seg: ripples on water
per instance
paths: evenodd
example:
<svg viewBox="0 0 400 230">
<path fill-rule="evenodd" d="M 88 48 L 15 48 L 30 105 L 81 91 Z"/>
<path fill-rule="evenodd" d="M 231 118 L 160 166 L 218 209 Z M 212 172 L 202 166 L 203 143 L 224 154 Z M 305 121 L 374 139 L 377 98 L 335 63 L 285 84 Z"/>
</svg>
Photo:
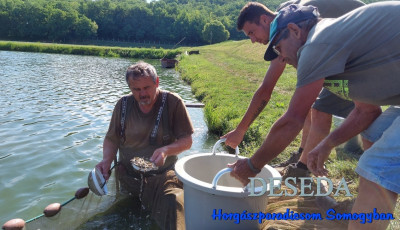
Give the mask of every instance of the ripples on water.
<svg viewBox="0 0 400 230">
<path fill-rule="evenodd" d="M 41 214 L 44 207 L 53 202 L 62 203 L 72 197 L 78 188 L 86 186 L 88 172 L 102 159 L 102 143 L 114 105 L 121 96 L 130 92 L 124 80 L 125 69 L 135 60 L 96 57 L 0 51 L 0 106 L 0 173 L 1 177 L 0 184 L 0 224 L 12 218 L 22 218 L 26 220 Z M 146 60 L 156 66 L 161 79 L 161 88 L 177 92 L 188 103 L 196 102 L 188 86 L 184 85 L 174 70 L 161 69 L 157 60 Z M 207 141 L 207 130 L 201 109 L 189 109 L 195 128 L 194 143 L 192 149 L 184 154 L 196 152 L 209 152 L 214 140 Z"/>
</svg>

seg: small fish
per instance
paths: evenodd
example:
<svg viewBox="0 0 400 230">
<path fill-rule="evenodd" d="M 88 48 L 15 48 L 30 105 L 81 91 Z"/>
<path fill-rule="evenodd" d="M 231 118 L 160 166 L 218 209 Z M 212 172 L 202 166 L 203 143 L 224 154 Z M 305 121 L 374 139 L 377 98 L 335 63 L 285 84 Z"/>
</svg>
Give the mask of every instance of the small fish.
<svg viewBox="0 0 400 230">
<path fill-rule="evenodd" d="M 146 172 L 156 170 L 159 168 L 152 162 L 140 157 L 133 157 L 135 158 L 131 159 L 131 163 L 134 169 L 142 172 Z"/>
</svg>

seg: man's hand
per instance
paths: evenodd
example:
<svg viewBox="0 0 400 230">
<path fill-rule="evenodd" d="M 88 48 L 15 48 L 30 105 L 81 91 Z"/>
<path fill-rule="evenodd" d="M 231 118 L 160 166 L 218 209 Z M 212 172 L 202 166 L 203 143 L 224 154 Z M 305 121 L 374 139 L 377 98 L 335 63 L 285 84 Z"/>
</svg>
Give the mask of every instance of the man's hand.
<svg viewBox="0 0 400 230">
<path fill-rule="evenodd" d="M 165 161 L 167 156 L 165 147 L 161 147 L 161 148 L 156 149 L 153 154 L 151 158 L 150 159 L 155 165 L 159 167 L 164 165 Z"/>
<path fill-rule="evenodd" d="M 241 130 L 236 129 L 234 130 L 233 130 L 224 135 L 225 136 L 220 137 L 220 139 L 225 138 L 226 138 L 225 144 L 229 146 L 234 149 L 238 146 L 243 139 L 245 132 L 241 131 Z"/>
<path fill-rule="evenodd" d="M 321 144 L 320 144 L 307 154 L 307 166 L 310 171 L 316 176 L 327 176 L 328 174 L 328 170 L 324 168 L 324 163 L 328 158 L 332 149 L 330 148 L 325 147 L 322 143 L 321 141 Z"/>
<path fill-rule="evenodd" d="M 231 173 L 229 174 L 233 177 L 237 179 L 245 186 L 249 183 L 250 180 L 247 178 L 252 177 L 253 177 L 257 175 L 252 171 L 248 165 L 247 161 L 247 157 L 246 159 L 241 159 L 232 164 L 228 164 L 228 167 L 233 169 Z"/>
<path fill-rule="evenodd" d="M 98 163 L 95 167 L 98 169 L 99 169 L 103 176 L 106 181 L 108 180 L 110 176 L 110 172 L 111 164 L 106 162 L 107 161 L 102 160 L 102 161 Z"/>
<path fill-rule="evenodd" d="M 342 124 L 330 134 L 308 154 L 307 166 L 312 173 L 317 176 L 325 176 L 329 173 L 323 166 L 324 162 L 328 159 L 329 154 L 334 147 L 345 142 L 349 140 L 353 137 L 369 127 L 370 125 L 382 112 L 380 106 L 368 104 L 356 101 L 354 101 L 355 107 Z"/>
</svg>

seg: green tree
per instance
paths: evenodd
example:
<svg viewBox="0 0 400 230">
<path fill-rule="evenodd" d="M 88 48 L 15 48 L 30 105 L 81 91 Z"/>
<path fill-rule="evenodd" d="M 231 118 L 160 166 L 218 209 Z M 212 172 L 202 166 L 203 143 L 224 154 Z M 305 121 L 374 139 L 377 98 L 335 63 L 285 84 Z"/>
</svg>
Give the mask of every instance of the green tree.
<svg viewBox="0 0 400 230">
<path fill-rule="evenodd" d="M 227 31 L 225 27 L 220 21 L 214 20 L 205 25 L 203 31 L 202 29 L 203 38 L 205 41 L 211 44 L 222 42 L 228 40 L 230 35 L 228 29 Z"/>
<path fill-rule="evenodd" d="M 160 0 L 148 2 L 144 0 L 0 0 L 0 37 L 7 39 L 28 40 L 35 41 L 40 40 L 61 41 L 78 40 L 96 37 L 104 39 L 151 41 L 172 44 L 186 37 L 185 44 L 198 45 L 219 42 L 228 39 L 245 39 L 244 34 L 236 30 L 236 21 L 239 11 L 249 0 L 237 0 L 233 1 L 219 0 Z M 275 9 L 283 0 L 259 0 L 271 9 Z M 203 32 L 208 21 L 208 27 L 217 26 L 213 30 L 206 32 L 207 38 Z M 214 20 L 221 22 L 225 29 L 219 24 L 215 24 Z M 229 33 L 227 37 L 226 29 Z"/>
<path fill-rule="evenodd" d="M 76 26 L 76 38 L 81 39 L 88 39 L 96 36 L 97 34 L 98 25 L 94 22 L 89 19 L 85 16 L 83 16 L 79 18 Z"/>
<path fill-rule="evenodd" d="M 0 12 L 0 38 L 8 38 L 9 34 L 10 26 L 9 14 L 6 12 L 2 12 L 4 11 Z"/>
<path fill-rule="evenodd" d="M 107 39 L 114 39 L 118 31 L 116 31 L 115 24 L 113 18 L 113 14 L 115 7 L 116 9 L 115 3 L 109 0 L 101 0 L 97 1 L 88 1 L 84 14 L 84 15 L 93 21 L 98 25 L 98 29 L 97 33 L 100 38 Z"/>
<path fill-rule="evenodd" d="M 181 25 L 178 18 L 180 13 L 178 12 L 180 11 L 179 7 L 175 2 L 167 4 L 165 1 L 159 1 L 149 4 L 149 9 L 151 10 L 153 17 L 151 18 L 152 22 L 150 23 L 154 29 L 151 33 L 153 34 L 152 39 L 158 41 L 169 42 L 177 40 L 181 38 L 182 36 L 181 30 L 176 28 L 179 28 L 179 23 Z"/>
<path fill-rule="evenodd" d="M 50 12 L 48 19 L 49 26 L 48 27 L 49 31 L 48 38 L 49 39 L 53 41 L 64 41 L 69 40 L 74 38 L 74 34 L 78 20 L 78 14 L 76 11 L 70 12 L 66 12 L 62 10 L 58 9 L 52 9 Z"/>
</svg>

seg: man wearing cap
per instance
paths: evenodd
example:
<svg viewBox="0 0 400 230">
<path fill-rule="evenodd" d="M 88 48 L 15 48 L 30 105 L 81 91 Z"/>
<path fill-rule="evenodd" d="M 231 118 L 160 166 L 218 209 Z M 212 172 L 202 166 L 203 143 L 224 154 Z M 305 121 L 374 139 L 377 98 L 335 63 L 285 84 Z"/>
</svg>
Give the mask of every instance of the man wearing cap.
<svg viewBox="0 0 400 230">
<path fill-rule="evenodd" d="M 288 166 L 284 176 L 309 176 L 309 172 L 307 168 L 307 153 L 314 147 L 329 133 L 332 121 L 332 114 L 341 117 L 346 117 L 354 107 L 354 103 L 343 99 L 335 95 L 327 90 L 323 90 L 314 104 L 310 114 L 304 125 L 301 146 L 287 161 L 276 166 Z M 285 67 L 286 63 L 280 59 L 276 55 L 271 61 L 270 65 L 263 82 L 254 95 L 247 111 L 236 129 L 221 137 L 226 139 L 226 144 L 232 147 L 236 147 L 242 140 L 245 133 L 251 124 L 266 106 L 270 98 L 277 81 L 281 75 Z M 269 40 L 269 31 L 271 21 L 275 18 L 276 14 L 260 3 L 254 2 L 249 2 L 242 8 L 237 21 L 237 28 L 242 31 L 250 38 L 253 43 L 256 42 L 266 45 Z M 283 3 L 278 9 L 290 4 L 295 3 L 302 5 L 313 5 L 322 11 L 322 17 L 337 17 L 342 15 L 365 4 L 357 0 L 296 0 Z M 358 145 L 358 149 L 353 149 L 353 151 L 362 152 Z M 311 116 L 312 120 L 310 125 Z"/>
<path fill-rule="evenodd" d="M 397 28 L 400 20 L 400 1 L 375 3 L 359 8 L 337 19 L 318 19 L 316 8 L 309 6 L 290 5 L 282 9 L 271 24 L 270 41 L 266 55 L 268 59 L 277 54 L 287 63 L 297 68 L 297 87 L 287 111 L 274 125 L 262 146 L 250 159 L 255 168 L 260 168 L 272 159 L 293 140 L 300 130 L 310 108 L 322 87 L 325 87 L 339 96 L 353 100 L 356 106 L 341 126 L 331 133 L 310 152 L 308 158 L 308 167 L 317 176 L 328 175 L 323 164 L 327 159 L 333 147 L 340 144 L 369 127 L 374 127 L 371 134 L 378 139 L 360 158 L 356 171 L 360 176 L 359 193 L 351 213 L 393 213 L 400 188 L 400 81 L 400 34 Z M 234 165 L 233 175 L 244 183 L 248 183 L 248 178 L 256 174 L 248 169 L 246 160 L 239 160 Z M 363 224 L 358 220 L 349 222 L 349 229 L 386 229 L 390 221 L 377 220 Z M 381 114 L 380 105 L 391 106 Z"/>
<path fill-rule="evenodd" d="M 182 184 L 175 175 L 174 167 L 178 154 L 190 148 L 192 143 L 192 135 L 194 131 L 189 115 L 182 100 L 177 94 L 159 89 L 159 78 L 154 67 L 146 62 L 138 62 L 128 68 L 125 78 L 132 93 L 118 100 L 114 109 L 108 130 L 103 145 L 103 160 L 96 166 L 107 180 L 109 176 L 109 171 L 112 162 L 119 150 L 118 178 L 123 188 L 132 195 L 138 197 L 145 208 L 151 211 L 153 217 L 161 229 L 185 229 L 183 198 L 183 188 Z M 143 158 L 152 161 L 159 168 L 146 172 L 138 172 L 132 167 L 131 160 L 136 157 Z"/>
</svg>

